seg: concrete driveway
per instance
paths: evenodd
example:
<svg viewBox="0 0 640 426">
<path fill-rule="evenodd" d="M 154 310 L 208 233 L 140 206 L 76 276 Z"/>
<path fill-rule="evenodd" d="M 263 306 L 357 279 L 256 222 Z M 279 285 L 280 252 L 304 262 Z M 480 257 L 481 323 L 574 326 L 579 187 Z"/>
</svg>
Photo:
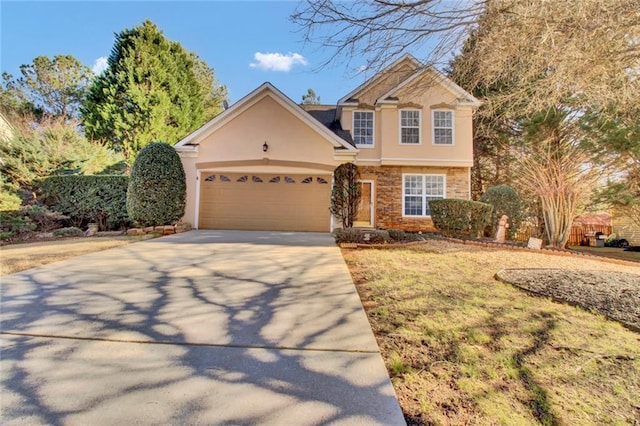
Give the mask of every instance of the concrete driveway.
<svg viewBox="0 0 640 426">
<path fill-rule="evenodd" d="M 85 425 L 90 424 L 297 424 L 405 424 L 366 317 L 345 264 L 330 234 L 217 231 L 191 231 L 66 260 L 2 278 L 1 319 L 1 424 Z"/>
</svg>

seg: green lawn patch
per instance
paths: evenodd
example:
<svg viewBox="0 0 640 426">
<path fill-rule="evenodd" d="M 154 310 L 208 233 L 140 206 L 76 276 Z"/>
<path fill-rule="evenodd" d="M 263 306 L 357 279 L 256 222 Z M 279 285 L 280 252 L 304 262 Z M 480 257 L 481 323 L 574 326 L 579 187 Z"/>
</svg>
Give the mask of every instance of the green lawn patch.
<svg viewBox="0 0 640 426">
<path fill-rule="evenodd" d="M 407 420 L 409 424 L 632 424 L 640 421 L 640 335 L 605 317 L 567 304 L 557 303 L 548 298 L 533 296 L 508 284 L 496 281 L 493 275 L 502 268 L 563 268 L 580 271 L 607 270 L 640 274 L 640 267 L 616 265 L 591 259 L 555 256 L 546 254 L 476 247 L 431 239 L 418 247 L 392 250 L 345 250 L 344 255 L 358 289 Z"/>
</svg>

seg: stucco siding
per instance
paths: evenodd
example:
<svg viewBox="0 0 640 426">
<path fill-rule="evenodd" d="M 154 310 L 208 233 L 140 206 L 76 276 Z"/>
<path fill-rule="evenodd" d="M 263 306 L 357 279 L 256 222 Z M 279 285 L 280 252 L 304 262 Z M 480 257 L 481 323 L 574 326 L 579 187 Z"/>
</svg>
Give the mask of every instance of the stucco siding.
<svg viewBox="0 0 640 426">
<path fill-rule="evenodd" d="M 473 141 L 472 130 L 473 108 L 467 105 L 459 105 L 456 96 L 436 81 L 430 73 L 425 73 L 423 77 L 399 90 L 397 103 L 383 103 L 375 105 L 374 126 L 374 147 L 361 147 L 356 161 L 363 165 L 410 165 L 464 167 L 470 167 L 473 163 Z M 433 110 L 453 111 L 453 145 L 438 145 L 434 143 L 433 132 Z M 401 144 L 400 114 L 403 109 L 420 110 L 420 143 L 415 145 Z M 371 106 L 361 105 L 342 107 L 341 119 L 342 127 L 346 130 L 353 131 L 353 111 L 373 110 Z"/>
<path fill-rule="evenodd" d="M 186 199 L 185 214 L 181 220 L 195 226 L 196 226 L 196 193 L 198 181 L 197 180 L 197 170 L 195 164 L 197 159 L 195 155 L 191 156 L 181 154 L 180 156 L 185 173 L 186 183 L 187 184 Z"/>
<path fill-rule="evenodd" d="M 250 108 L 234 118 L 210 135 L 200 143 L 198 163 L 246 160 L 267 158 L 288 161 L 299 161 L 320 163 L 330 165 L 336 164 L 334 158 L 334 148 L 329 142 L 269 96 L 265 96 Z M 268 151 L 263 153 L 263 145 L 266 141 L 268 145 Z"/>
</svg>

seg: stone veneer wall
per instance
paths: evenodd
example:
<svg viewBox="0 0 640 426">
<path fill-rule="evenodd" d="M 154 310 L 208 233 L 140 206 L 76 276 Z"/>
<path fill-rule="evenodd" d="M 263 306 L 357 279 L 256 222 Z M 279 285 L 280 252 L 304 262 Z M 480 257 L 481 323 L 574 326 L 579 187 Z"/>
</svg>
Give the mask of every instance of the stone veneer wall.
<svg viewBox="0 0 640 426">
<path fill-rule="evenodd" d="M 378 167 L 368 166 L 359 166 L 362 180 L 374 180 L 375 202 L 374 208 L 375 214 L 375 227 L 383 229 L 402 229 L 413 232 L 422 231 L 435 231 L 431 218 L 411 218 L 402 216 L 402 177 L 403 173 L 422 174 L 446 174 L 446 198 L 454 198 L 469 199 L 469 177 L 468 168 L 454 167 L 449 168 L 443 167 L 383 166 Z"/>
</svg>

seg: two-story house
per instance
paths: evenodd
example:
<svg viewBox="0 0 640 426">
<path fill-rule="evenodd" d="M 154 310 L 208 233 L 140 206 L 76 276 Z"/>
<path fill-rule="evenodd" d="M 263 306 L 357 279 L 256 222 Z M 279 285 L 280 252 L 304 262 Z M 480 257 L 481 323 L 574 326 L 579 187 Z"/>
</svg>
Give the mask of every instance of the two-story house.
<svg viewBox="0 0 640 426">
<path fill-rule="evenodd" d="M 470 169 L 473 165 L 472 112 L 480 105 L 479 101 L 436 70 L 407 55 L 394 63 L 341 99 L 336 106 L 298 105 L 269 83 L 265 83 L 241 99 L 222 113 L 175 145 L 182 160 L 187 178 L 187 205 L 184 219 L 198 228 L 263 230 L 330 231 L 337 224 L 329 213 L 332 176 L 336 166 L 346 162 L 356 163 L 361 171 L 362 199 L 356 226 L 413 230 L 432 230 L 428 200 L 440 198 L 470 198 Z"/>
</svg>

